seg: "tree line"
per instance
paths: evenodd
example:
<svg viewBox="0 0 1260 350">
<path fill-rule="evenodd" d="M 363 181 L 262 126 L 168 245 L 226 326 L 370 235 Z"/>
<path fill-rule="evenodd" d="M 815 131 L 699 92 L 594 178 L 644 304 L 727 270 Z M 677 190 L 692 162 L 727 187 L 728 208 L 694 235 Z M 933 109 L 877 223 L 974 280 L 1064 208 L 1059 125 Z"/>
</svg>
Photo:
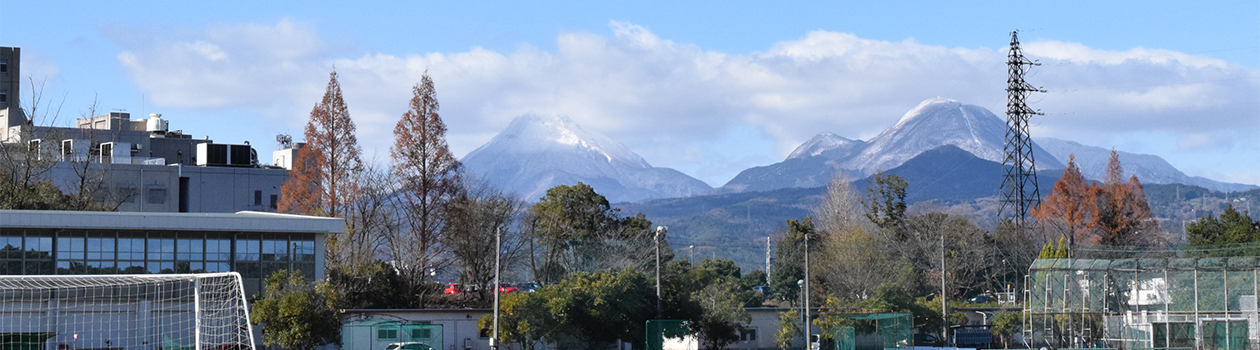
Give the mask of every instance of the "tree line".
<svg viewBox="0 0 1260 350">
<path fill-rule="evenodd" d="M 290 213 L 345 218 L 346 233 L 326 237 L 326 279 L 307 282 L 294 272 L 278 271 L 267 277 L 265 291 L 256 297 L 252 321 L 264 324 L 264 342 L 302 350 L 337 342 L 340 326 L 336 309 L 374 308 L 488 307 L 493 286 L 496 235 L 502 239 L 503 274 L 542 284 L 535 292 L 504 294 L 499 340 L 532 348 L 540 341 L 597 347 L 619 340 L 642 346 L 645 320 L 661 317 L 689 320 L 714 349 L 736 341 L 749 319 L 744 306 L 761 306 L 765 297 L 751 287 L 765 283 L 765 272 L 742 273 L 732 260 L 707 260 L 696 266 L 674 258 L 666 237 L 659 237 L 644 214 L 624 215 L 585 183 L 553 187 L 532 206 L 467 174 L 448 149 L 434 84 L 426 72 L 413 88 L 409 107 L 396 124 L 388 167 L 362 161 L 354 126 L 336 74 L 332 72 L 323 98 L 313 108 L 289 179 L 280 190 L 279 211 Z M 432 280 L 438 271 L 451 271 L 470 292 L 452 296 L 442 294 L 442 285 Z M 657 244 L 662 248 L 660 259 L 663 309 L 658 312 L 654 276 Z M 488 318 L 481 325 L 489 330 Z"/>
</svg>

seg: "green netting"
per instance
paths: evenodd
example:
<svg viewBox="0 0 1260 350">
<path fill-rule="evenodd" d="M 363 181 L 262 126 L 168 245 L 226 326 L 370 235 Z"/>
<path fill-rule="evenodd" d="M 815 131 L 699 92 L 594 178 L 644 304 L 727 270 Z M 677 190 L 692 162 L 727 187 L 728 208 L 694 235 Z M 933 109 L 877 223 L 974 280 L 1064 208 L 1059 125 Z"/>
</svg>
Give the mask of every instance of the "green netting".
<svg viewBox="0 0 1260 350">
<path fill-rule="evenodd" d="M 648 320 L 646 323 L 645 346 L 647 350 L 662 350 L 667 339 L 676 342 L 687 341 L 689 337 L 693 342 L 695 338 L 691 338 L 692 332 L 688 321 L 684 320 Z"/>
<path fill-rule="evenodd" d="M 1025 334 L 1033 344 L 1062 348 L 1096 346 L 1127 348 L 1169 348 L 1250 349 L 1251 344 L 1260 344 L 1260 331 L 1257 295 L 1260 290 L 1260 261 L 1255 257 L 1234 257 L 1230 258 L 1156 258 L 1109 260 L 1079 259 L 1039 259 L 1032 264 L 1026 298 L 1027 318 Z"/>
<path fill-rule="evenodd" d="M 856 340 L 855 331 L 854 327 L 837 327 L 832 333 L 832 345 L 831 350 L 855 350 Z"/>
<path fill-rule="evenodd" d="M 879 340 L 878 344 L 855 344 L 855 349 L 883 349 L 909 347 L 913 347 L 913 319 L 911 315 L 906 313 L 877 313 L 875 314 L 840 314 L 839 317 L 853 320 L 860 324 L 860 329 L 869 330 L 861 333 L 875 335 Z"/>
</svg>

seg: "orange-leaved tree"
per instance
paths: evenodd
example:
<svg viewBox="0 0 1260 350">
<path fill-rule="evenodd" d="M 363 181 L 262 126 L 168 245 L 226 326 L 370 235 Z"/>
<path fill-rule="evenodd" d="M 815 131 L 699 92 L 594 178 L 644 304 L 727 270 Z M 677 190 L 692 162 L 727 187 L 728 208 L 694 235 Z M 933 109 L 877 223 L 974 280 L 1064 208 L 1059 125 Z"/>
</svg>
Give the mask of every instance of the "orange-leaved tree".
<svg viewBox="0 0 1260 350">
<path fill-rule="evenodd" d="M 439 106 L 433 81 L 426 71 L 422 76 L 421 82 L 413 87 L 413 94 L 408 111 L 404 113 L 394 129 L 395 142 L 391 149 L 394 171 L 400 184 L 398 195 L 403 232 L 390 235 L 388 244 L 400 273 L 415 293 L 420 291 L 426 276 L 425 271 L 445 264 L 440 244 L 445 222 L 445 212 L 447 204 L 460 190 L 459 163 L 451 154 L 445 140 L 446 127 L 438 113 Z"/>
<path fill-rule="evenodd" d="M 1039 205 L 1029 212 L 1050 232 L 1055 233 L 1062 237 L 1067 237 L 1069 246 L 1074 246 L 1076 241 L 1088 239 L 1095 225 L 1094 219 L 1097 214 L 1097 207 L 1094 202 L 1095 195 L 1090 185 L 1086 184 L 1075 161 L 1074 156 L 1069 156 L 1068 163 L 1063 175 L 1055 184 L 1051 191 Z"/>
<path fill-rule="evenodd" d="M 1140 182 L 1135 175 L 1131 176 L 1128 182 L 1123 182 L 1123 170 L 1120 164 L 1118 152 L 1113 149 L 1108 164 L 1108 171 L 1104 184 L 1096 187 L 1096 195 L 1097 214 L 1095 219 L 1099 237 L 1098 243 L 1103 245 L 1118 246 L 1132 246 L 1142 244 L 1158 243 L 1151 240 L 1156 237 L 1153 233 L 1158 228 L 1154 222 Z"/>
<path fill-rule="evenodd" d="M 330 79 L 324 97 L 312 110 L 304 134 L 306 144 L 297 153 L 289 179 L 282 187 L 278 209 L 284 212 L 323 216 L 346 217 L 348 206 L 356 194 L 355 181 L 357 174 L 363 167 L 360 157 L 361 152 L 355 134 L 355 126 L 349 115 L 335 71 L 330 74 Z"/>
</svg>

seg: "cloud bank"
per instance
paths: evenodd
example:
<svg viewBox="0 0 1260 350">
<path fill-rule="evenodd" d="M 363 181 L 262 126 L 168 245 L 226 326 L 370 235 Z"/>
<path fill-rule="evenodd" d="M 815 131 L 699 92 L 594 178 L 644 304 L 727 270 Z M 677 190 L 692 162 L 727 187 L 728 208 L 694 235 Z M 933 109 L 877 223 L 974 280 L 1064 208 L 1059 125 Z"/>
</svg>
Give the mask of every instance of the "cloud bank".
<svg viewBox="0 0 1260 350">
<path fill-rule="evenodd" d="M 160 107 L 193 110 L 244 109 L 299 130 L 326 83 L 328 73 L 335 65 L 364 147 L 384 156 L 392 142 L 391 128 L 405 109 L 411 87 L 427 69 L 435 81 L 453 152 L 462 156 L 491 138 L 515 117 L 527 113 L 563 115 L 623 143 L 655 165 L 672 167 L 719 186 L 741 169 L 780 161 L 796 145 L 826 130 L 850 138 L 870 139 L 926 98 L 945 97 L 985 107 L 1000 115 L 1005 110 L 1006 48 L 948 48 L 908 40 L 894 42 L 865 39 L 846 33 L 817 30 L 757 52 L 737 53 L 718 52 L 658 37 L 645 27 L 611 20 L 611 35 L 576 32 L 559 34 L 554 53 L 525 44 L 511 52 L 496 52 L 476 47 L 463 52 L 375 53 L 333 47 L 305 24 L 288 19 L 270 25 L 236 24 L 177 30 L 154 28 L 114 28 L 116 40 L 124 49 L 117 58 L 137 85 Z M 1047 113 L 1034 119 L 1034 134 L 1134 152 L 1159 154 L 1189 173 L 1228 181 L 1260 183 L 1260 108 L 1260 72 L 1221 60 L 1164 50 L 1140 48 L 1109 52 L 1066 41 L 1025 42 L 1024 54 L 1041 62 L 1027 80 L 1050 91 L 1031 97 L 1032 106 Z"/>
</svg>

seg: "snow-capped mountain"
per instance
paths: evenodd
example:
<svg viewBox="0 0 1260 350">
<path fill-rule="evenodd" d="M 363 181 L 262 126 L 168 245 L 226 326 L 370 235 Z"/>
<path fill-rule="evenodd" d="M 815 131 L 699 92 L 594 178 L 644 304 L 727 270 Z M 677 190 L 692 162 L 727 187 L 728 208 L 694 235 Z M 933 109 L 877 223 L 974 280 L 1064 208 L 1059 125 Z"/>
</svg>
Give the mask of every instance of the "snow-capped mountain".
<svg viewBox="0 0 1260 350">
<path fill-rule="evenodd" d="M 843 159 L 849 157 L 854 151 L 861 150 L 866 143 L 860 140 L 851 140 L 837 135 L 830 132 L 822 132 L 796 148 L 786 159 L 801 159 L 819 156 L 823 156 L 829 159 Z"/>
<path fill-rule="evenodd" d="M 764 191 L 790 187 L 803 188 L 826 186 L 835 174 L 841 164 L 862 149 L 867 144 L 860 140 L 851 140 L 826 131 L 815 136 L 795 149 L 783 162 L 746 169 L 720 188 L 720 192 L 741 192 Z M 863 178 L 864 175 L 854 171 L 844 170 L 851 179 Z"/>
<path fill-rule="evenodd" d="M 866 174 L 893 168 L 926 151 L 945 145 L 953 145 L 980 158 L 1001 163 L 1004 157 L 1004 142 L 1006 123 L 985 108 L 973 105 L 965 105 L 953 100 L 937 98 L 924 101 L 904 115 L 896 124 L 869 141 L 863 150 L 843 164 L 844 168 L 859 170 Z M 1033 152 L 1039 170 L 1065 167 L 1056 158 L 1034 143 Z"/>
<path fill-rule="evenodd" d="M 1128 177 L 1135 174 L 1143 184 L 1162 184 L 1177 183 L 1198 186 L 1217 191 L 1244 191 L 1258 187 L 1253 185 L 1220 182 L 1201 177 L 1187 175 L 1158 156 L 1147 154 L 1140 154 L 1118 151 L 1120 163 L 1124 171 L 1124 178 L 1127 182 Z M 1074 155 L 1076 164 L 1080 167 L 1082 175 L 1087 178 L 1101 181 L 1105 178 L 1111 151 L 1105 148 L 1085 145 L 1076 142 L 1051 138 L 1034 138 L 1035 142 L 1066 165 L 1069 155 Z"/>
<path fill-rule="evenodd" d="M 946 145 L 953 145 L 982 159 L 1002 163 L 1006 122 L 982 107 L 962 104 L 953 100 L 937 98 L 924 101 L 904 115 L 897 123 L 868 142 L 847 139 L 828 132 L 820 133 L 794 150 L 784 162 L 747 169 L 720 188 L 720 192 L 764 191 L 790 187 L 817 187 L 827 185 L 838 169 L 846 172 L 849 179 L 861 179 L 879 170 L 892 169 L 925 152 Z M 1062 163 L 1034 143 L 1034 154 L 1038 169 L 1063 168 Z"/>
<path fill-rule="evenodd" d="M 547 189 L 559 185 L 574 185 L 581 181 L 591 186 L 611 202 L 630 201 L 671 197 L 683 197 L 710 192 L 712 187 L 699 180 L 672 169 L 653 167 L 640 156 L 621 144 L 599 133 L 586 130 L 568 118 L 524 115 L 514 119 L 507 128 L 486 144 L 469 153 L 461 161 L 471 173 L 481 177 L 491 184 L 517 194 L 527 201 L 535 201 L 544 195 Z"/>
</svg>

